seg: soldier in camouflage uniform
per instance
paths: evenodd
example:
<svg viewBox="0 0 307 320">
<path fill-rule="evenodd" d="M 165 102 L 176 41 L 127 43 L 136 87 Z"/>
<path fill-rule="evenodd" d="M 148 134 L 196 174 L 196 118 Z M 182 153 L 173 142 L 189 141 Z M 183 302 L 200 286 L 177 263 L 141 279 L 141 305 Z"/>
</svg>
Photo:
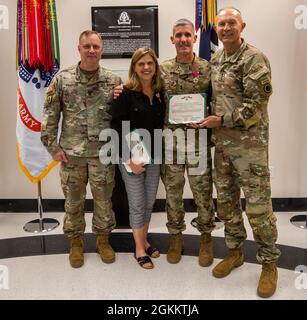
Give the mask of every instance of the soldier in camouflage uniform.
<svg viewBox="0 0 307 320">
<path fill-rule="evenodd" d="M 199 264 L 202 266 L 209 266 L 213 261 L 213 253 L 211 233 L 214 228 L 214 214 L 212 198 L 212 190 L 211 159 L 210 148 L 207 149 L 207 145 L 203 146 L 199 145 L 199 129 L 197 125 L 191 127 L 196 128 L 196 137 L 195 142 L 192 146 L 192 151 L 199 156 L 201 152 L 207 153 L 207 166 L 201 171 L 196 174 L 190 170 L 196 167 L 201 163 L 193 164 L 189 161 L 188 154 L 189 151 L 184 151 L 184 164 L 175 163 L 178 156 L 176 150 L 177 146 L 175 136 L 173 139 L 172 150 L 168 150 L 168 143 L 165 143 L 165 151 L 173 153 L 175 162 L 171 164 L 164 163 L 161 167 L 161 177 L 166 189 L 167 216 L 168 220 L 167 225 L 168 230 L 171 235 L 171 240 L 169 249 L 167 253 L 167 260 L 171 263 L 179 263 L 183 249 L 183 239 L 182 232 L 186 229 L 184 218 L 185 214 L 183 200 L 183 192 L 185 181 L 184 175 L 186 168 L 189 182 L 197 207 L 198 215 L 196 219 L 197 227 L 201 234 L 200 248 L 199 253 Z M 187 130 L 189 126 L 183 125 L 168 124 L 169 102 L 170 95 L 181 94 L 207 93 L 210 85 L 210 77 L 209 62 L 198 57 L 193 52 L 193 45 L 196 40 L 196 36 L 193 25 L 189 20 L 183 19 L 179 19 L 174 25 L 171 39 L 176 48 L 177 57 L 166 61 L 161 65 L 162 76 L 165 96 L 165 101 L 167 101 L 166 120 L 165 127 L 173 132 L 178 128 L 184 131 L 185 142 L 187 142 Z"/>
<path fill-rule="evenodd" d="M 224 48 L 217 51 L 211 60 L 211 73 L 213 96 L 212 101 L 213 115 L 205 119 L 203 125 L 214 129 L 212 139 L 216 146 L 215 151 L 215 182 L 217 190 L 218 216 L 225 224 L 225 232 L 226 244 L 230 251 L 229 255 L 213 269 L 213 275 L 219 278 L 227 276 L 233 268 L 242 265 L 244 260 L 242 249 L 242 244 L 246 236 L 240 204 L 240 186 L 243 190 L 246 201 L 246 214 L 253 231 L 255 241 L 259 246 L 257 257 L 258 261 L 264 266 L 259 282 L 258 295 L 262 297 L 269 297 L 275 292 L 277 283 L 277 273 L 276 262 L 281 253 L 275 245 L 277 239 L 276 218 L 272 211 L 268 157 L 269 121 L 267 108 L 269 99 L 272 92 L 271 81 L 271 73 L 269 61 L 259 50 L 245 42 L 240 36 L 245 26 L 239 11 L 234 8 L 227 8 L 219 11 L 216 28 L 219 39 L 223 42 Z"/>
<path fill-rule="evenodd" d="M 62 188 L 65 196 L 65 213 L 63 230 L 70 240 L 70 253 L 69 258 L 71 266 L 76 268 L 82 266 L 84 262 L 83 250 L 84 246 L 83 235 L 85 230 L 84 207 L 86 195 L 86 185 L 89 180 L 93 197 L 94 207 L 92 229 L 97 236 L 96 246 L 102 260 L 107 263 L 115 261 L 115 254 L 109 243 L 109 233 L 116 227 L 115 217 L 112 207 L 111 198 L 114 185 L 114 165 L 103 165 L 99 160 L 99 150 L 103 144 L 99 140 L 99 135 L 102 130 L 110 127 L 109 102 L 111 100 L 114 87 L 121 82 L 119 77 L 99 65 L 102 52 L 102 41 L 100 35 L 93 31 L 85 31 L 80 34 L 78 47 L 81 59 L 78 65 L 63 70 L 57 74 L 46 93 L 41 136 L 42 142 L 52 156 L 54 160 L 61 161 L 60 175 Z M 59 141 L 57 141 L 61 113 L 63 118 L 60 133 Z"/>
</svg>

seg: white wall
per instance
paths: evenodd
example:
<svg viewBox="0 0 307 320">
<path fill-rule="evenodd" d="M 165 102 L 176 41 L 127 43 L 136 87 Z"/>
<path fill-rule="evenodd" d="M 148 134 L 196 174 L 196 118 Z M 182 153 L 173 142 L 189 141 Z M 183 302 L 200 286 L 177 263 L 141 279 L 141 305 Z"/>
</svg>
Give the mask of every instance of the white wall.
<svg viewBox="0 0 307 320">
<path fill-rule="evenodd" d="M 260 49 L 269 57 L 272 67 L 274 92 L 269 106 L 271 123 L 270 164 L 273 168 L 272 191 L 273 197 L 307 197 L 307 127 L 306 123 L 307 119 L 307 30 L 297 30 L 294 26 L 295 15 L 294 8 L 298 5 L 303 4 L 307 6 L 307 0 L 219 0 L 219 7 L 233 5 L 240 9 L 248 25 L 243 35 L 246 40 Z M 15 30 L 16 20 L 16 0 L 0 0 L 0 5 L 6 5 L 9 9 L 9 30 L 0 29 L 0 68 L 1 72 L 0 85 L 0 134 L 1 138 L 0 179 L 0 198 L 36 198 L 36 186 L 29 182 L 25 175 L 20 170 L 17 163 L 15 130 L 16 118 Z M 91 6 L 152 5 L 156 3 L 159 7 L 159 37 L 160 61 L 175 56 L 175 51 L 169 40 L 173 22 L 178 19 L 184 17 L 194 21 L 194 0 L 117 0 L 57 0 L 57 6 L 62 67 L 76 63 L 78 59 L 78 54 L 76 49 L 79 33 L 85 29 L 91 29 Z M 62 198 L 57 167 L 42 182 L 44 198 Z M 101 61 L 103 65 L 114 70 L 128 70 L 129 59 L 108 59 Z M 163 198 L 165 193 L 160 185 L 158 197 Z M 191 191 L 186 186 L 185 197 L 191 197 Z"/>
</svg>

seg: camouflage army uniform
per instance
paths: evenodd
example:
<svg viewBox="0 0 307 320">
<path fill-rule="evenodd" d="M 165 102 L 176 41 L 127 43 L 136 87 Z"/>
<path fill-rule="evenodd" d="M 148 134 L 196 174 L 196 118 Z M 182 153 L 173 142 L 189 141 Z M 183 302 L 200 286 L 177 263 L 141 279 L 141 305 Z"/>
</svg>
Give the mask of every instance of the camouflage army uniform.
<svg viewBox="0 0 307 320">
<path fill-rule="evenodd" d="M 98 234 L 110 232 L 116 225 L 114 213 L 112 209 L 111 198 L 114 185 L 114 165 L 102 165 L 99 160 L 99 150 L 104 142 L 99 142 L 99 135 L 102 129 L 110 127 L 109 102 L 112 97 L 113 88 L 120 83 L 120 78 L 116 76 L 110 71 L 100 67 L 96 73 L 89 73 L 80 70 L 79 66 L 74 66 L 60 72 L 55 78 L 47 90 L 46 95 L 42 125 L 41 140 L 49 152 L 53 154 L 62 148 L 67 156 L 68 162 L 62 162 L 60 171 L 61 183 L 65 198 L 65 214 L 63 231 L 71 238 L 84 233 L 85 228 L 84 211 L 84 205 L 86 194 L 86 185 L 89 180 L 94 201 L 94 207 L 92 228 L 94 233 Z M 63 117 L 59 142 L 57 142 L 58 128 L 61 112 Z"/>
<path fill-rule="evenodd" d="M 167 225 L 168 231 L 172 234 L 178 234 L 186 229 L 184 218 L 185 213 L 183 201 L 183 192 L 185 181 L 184 175 L 186 167 L 189 183 L 197 206 L 198 216 L 196 219 L 197 229 L 202 233 L 211 233 L 214 227 L 214 214 L 212 198 L 212 161 L 209 147 L 204 149 L 207 154 L 207 168 L 201 173 L 196 175 L 190 174 L 189 170 L 197 165 L 190 163 L 187 157 L 187 152 L 185 152 L 185 164 L 162 164 L 161 169 L 161 177 L 166 189 L 167 216 L 168 220 Z M 178 128 L 184 129 L 185 141 L 187 137 L 187 130 L 186 125 L 179 125 L 167 124 L 169 109 L 169 105 L 168 100 L 170 95 L 178 94 L 199 93 L 204 93 L 208 92 L 210 83 L 210 71 L 208 62 L 195 56 L 194 61 L 189 64 L 178 63 L 175 58 L 165 61 L 161 66 L 165 98 L 167 102 L 166 119 L 166 127 L 174 131 Z M 195 147 L 195 154 L 199 155 L 200 150 L 199 145 L 198 129 L 196 132 Z M 174 159 L 176 160 L 176 140 L 174 137 L 173 144 Z"/>
<path fill-rule="evenodd" d="M 227 246 L 231 249 L 240 248 L 246 236 L 240 204 L 240 187 L 242 187 L 246 201 L 246 213 L 253 231 L 254 237 L 259 246 L 257 257 L 260 263 L 276 262 L 281 252 L 276 248 L 275 243 L 277 239 L 276 218 L 272 211 L 269 170 L 268 165 L 268 154 L 269 122 L 267 108 L 269 98 L 272 92 L 271 81 L 271 72 L 269 62 L 265 56 L 257 49 L 244 42 L 234 55 L 227 58 L 223 49 L 217 51 L 211 61 L 211 73 L 213 96 L 212 100 L 213 114 L 223 117 L 223 126 L 214 129 L 212 139 L 216 146 L 215 151 L 215 172 L 214 176 L 218 197 L 218 217 L 225 222 L 225 236 Z"/>
</svg>

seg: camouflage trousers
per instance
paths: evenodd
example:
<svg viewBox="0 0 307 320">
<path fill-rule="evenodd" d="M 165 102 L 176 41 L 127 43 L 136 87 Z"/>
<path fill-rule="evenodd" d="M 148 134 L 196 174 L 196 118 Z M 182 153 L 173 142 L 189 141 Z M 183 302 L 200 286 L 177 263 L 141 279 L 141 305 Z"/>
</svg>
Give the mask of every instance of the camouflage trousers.
<svg viewBox="0 0 307 320">
<path fill-rule="evenodd" d="M 212 197 L 212 162 L 211 153 L 208 151 L 207 168 L 203 174 L 195 175 L 190 174 L 189 169 L 197 167 L 188 163 L 184 164 L 161 164 L 161 177 L 165 187 L 166 194 L 167 226 L 169 233 L 176 234 L 185 230 L 186 228 L 184 217 L 185 217 L 185 212 L 183 198 L 183 194 L 185 182 L 185 170 L 187 170 L 187 175 L 192 193 L 197 207 L 198 215 L 196 219 L 196 226 L 200 233 L 211 233 L 215 226 L 214 223 L 214 209 Z"/>
<path fill-rule="evenodd" d="M 231 249 L 240 247 L 247 236 L 243 221 L 242 212 L 240 202 L 240 188 L 242 188 L 246 202 L 246 214 L 253 232 L 254 238 L 259 246 L 257 256 L 257 260 L 261 263 L 266 262 L 274 262 L 280 257 L 280 252 L 276 245 L 277 237 L 276 218 L 272 210 L 270 180 L 268 164 L 268 150 L 266 146 L 248 149 L 240 147 L 227 147 L 217 146 L 215 149 L 215 155 L 214 162 L 215 166 L 214 175 L 214 180 L 217 191 L 217 207 L 218 217 L 225 223 L 225 238 L 227 247 Z"/>
<path fill-rule="evenodd" d="M 92 231 L 96 234 L 108 233 L 116 227 L 115 215 L 112 209 L 112 205 L 111 198 L 114 186 L 114 178 L 115 170 L 113 165 L 106 166 L 101 164 L 98 157 L 88 158 L 67 156 L 69 162 L 65 163 L 61 163 L 60 173 L 61 183 L 65 199 L 65 213 L 63 229 L 64 233 L 70 238 L 83 234 L 85 230 L 84 208 L 86 196 L 86 187 L 89 180 L 93 198 L 94 206 L 92 224 Z"/>
</svg>

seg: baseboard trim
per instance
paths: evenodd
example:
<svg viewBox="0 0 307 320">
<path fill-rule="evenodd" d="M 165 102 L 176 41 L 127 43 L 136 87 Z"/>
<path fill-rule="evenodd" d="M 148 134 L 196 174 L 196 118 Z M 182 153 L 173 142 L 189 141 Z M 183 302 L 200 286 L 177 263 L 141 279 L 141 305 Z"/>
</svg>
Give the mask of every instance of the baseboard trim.
<svg viewBox="0 0 307 320">
<path fill-rule="evenodd" d="M 0 213 L 9 212 L 37 212 L 37 199 L 0 199 Z M 302 212 L 307 211 L 307 198 L 272 198 L 273 208 L 274 212 Z M 64 212 L 64 199 L 44 199 L 42 200 L 44 212 Z M 185 210 L 188 212 L 196 212 L 196 205 L 193 199 L 184 199 Z M 165 211 L 165 199 L 157 199 L 154 206 L 153 212 L 161 212 Z M 85 212 L 92 212 L 93 208 L 93 199 L 87 199 L 85 205 Z M 244 211 L 245 205 L 245 201 L 246 200 L 242 199 L 242 207 Z M 216 203 L 216 199 L 214 199 L 215 205 Z"/>
</svg>

